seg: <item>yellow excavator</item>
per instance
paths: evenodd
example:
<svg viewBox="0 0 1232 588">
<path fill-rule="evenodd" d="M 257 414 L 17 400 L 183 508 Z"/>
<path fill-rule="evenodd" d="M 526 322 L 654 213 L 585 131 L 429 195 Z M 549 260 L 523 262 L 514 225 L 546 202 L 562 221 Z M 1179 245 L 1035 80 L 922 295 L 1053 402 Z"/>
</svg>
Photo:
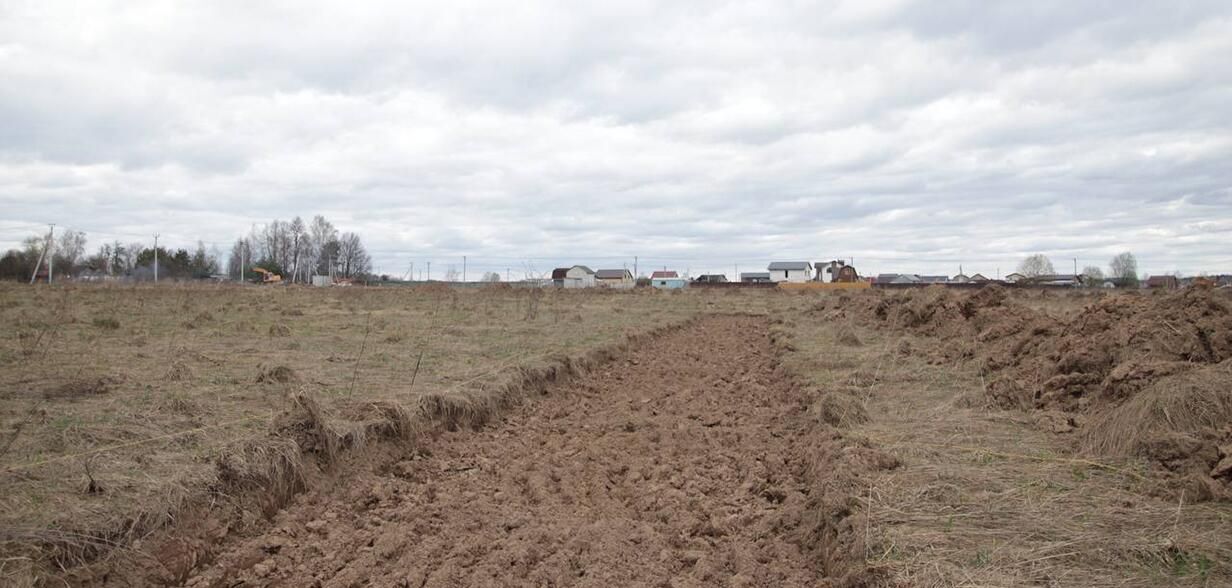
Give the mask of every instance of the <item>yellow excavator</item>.
<svg viewBox="0 0 1232 588">
<path fill-rule="evenodd" d="M 253 267 L 252 270 L 262 275 L 259 283 L 265 284 L 282 283 L 282 276 L 260 267 Z"/>
</svg>

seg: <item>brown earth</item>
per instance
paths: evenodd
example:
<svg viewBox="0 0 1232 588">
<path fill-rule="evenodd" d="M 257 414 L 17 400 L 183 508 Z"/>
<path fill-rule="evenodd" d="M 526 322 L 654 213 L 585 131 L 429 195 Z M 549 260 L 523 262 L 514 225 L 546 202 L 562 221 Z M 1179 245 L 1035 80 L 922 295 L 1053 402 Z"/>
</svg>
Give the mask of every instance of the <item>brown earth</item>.
<svg viewBox="0 0 1232 588">
<path fill-rule="evenodd" d="M 975 360 L 985 381 L 985 401 L 994 406 L 1038 411 L 1039 424 L 1058 433 L 1072 432 L 1093 421 L 1100 424 L 1082 442 L 1091 452 L 1149 458 L 1186 481 L 1167 484 L 1174 490 L 1190 490 L 1190 499 L 1231 498 L 1232 468 L 1221 466 L 1232 452 L 1232 390 L 1227 385 L 1228 361 L 1232 356 L 1232 300 L 1227 292 L 1200 286 L 1170 293 L 1100 295 L 1071 316 L 1056 316 L 1022 303 L 1026 294 L 991 285 L 969 295 L 937 287 L 888 295 L 830 299 L 813 310 L 830 321 L 851 316 L 873 323 L 940 339 L 931 349 L 902 351 L 928 354 L 935 363 Z M 1173 404 L 1184 410 L 1166 411 Z"/>
<path fill-rule="evenodd" d="M 896 465 L 887 455 L 846 439 L 816 416 L 814 394 L 779 367 L 778 348 L 765 318 L 712 317 L 652 340 L 581 377 L 548 385 L 539 396 L 517 405 L 498 422 L 476 430 L 440 431 L 376 465 L 301 494 L 258 535 L 229 538 L 215 561 L 186 580 L 189 586 L 277 585 L 281 586 L 624 585 L 697 586 L 863 585 L 875 575 L 866 568 L 856 497 L 871 472 Z"/>
</svg>

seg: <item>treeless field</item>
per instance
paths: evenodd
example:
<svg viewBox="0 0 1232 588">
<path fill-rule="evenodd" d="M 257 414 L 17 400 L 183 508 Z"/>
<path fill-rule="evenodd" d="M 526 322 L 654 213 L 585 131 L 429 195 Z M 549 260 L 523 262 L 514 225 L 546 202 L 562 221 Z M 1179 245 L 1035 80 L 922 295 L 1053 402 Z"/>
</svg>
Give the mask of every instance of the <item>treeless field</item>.
<svg viewBox="0 0 1232 588">
<path fill-rule="evenodd" d="M 254 485 L 289 495 L 312 474 L 300 452 L 316 457 L 364 445 L 409 421 L 425 401 L 448 406 L 498 390 L 534 369 L 548 367 L 654 328 L 681 323 L 718 301 L 732 307 L 764 304 L 764 299 L 737 295 L 707 300 L 689 294 L 539 291 L 496 287 L 483 289 L 234 287 L 196 285 L 37 287 L 6 283 L 0 289 L 0 439 L 0 524 L 5 557 L 0 573 L 19 578 L 30 569 L 59 569 L 110 551 L 163 526 L 203 498 L 213 504 Z M 329 430 L 316 446 L 297 446 L 293 441 L 304 423 Z"/>
<path fill-rule="evenodd" d="M 0 338 L 2 500 L 0 582 L 9 584 L 378 585 L 557 584 L 924 586 L 1088 586 L 1225 585 L 1232 581 L 1232 517 L 1223 462 L 1232 393 L 1227 386 L 1230 305 L 1223 294 L 1197 291 L 1157 297 L 978 290 L 785 294 L 777 291 L 589 292 L 428 288 L 323 289 L 206 287 L 34 288 L 9 284 L 0 289 L 0 316 L 10 328 Z"/>
</svg>

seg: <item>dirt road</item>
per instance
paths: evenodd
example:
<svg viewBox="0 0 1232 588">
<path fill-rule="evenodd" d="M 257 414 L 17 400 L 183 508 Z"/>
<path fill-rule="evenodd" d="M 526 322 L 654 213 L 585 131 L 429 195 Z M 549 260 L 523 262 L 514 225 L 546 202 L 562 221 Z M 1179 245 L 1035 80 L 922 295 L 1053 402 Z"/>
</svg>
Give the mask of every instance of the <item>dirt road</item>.
<svg viewBox="0 0 1232 588">
<path fill-rule="evenodd" d="M 483 429 L 441 433 L 402 458 L 330 489 L 307 492 L 279 515 L 263 535 L 236 540 L 187 583 L 193 586 L 486 586 L 490 585 L 673 586 L 779 586 L 824 584 L 825 567 L 806 525 L 805 505 L 816 470 L 801 447 L 816 428 L 806 422 L 807 397 L 780 374 L 765 319 L 717 316 L 655 339 L 587 375 L 550 386 L 544 396 L 528 400 Z"/>
</svg>

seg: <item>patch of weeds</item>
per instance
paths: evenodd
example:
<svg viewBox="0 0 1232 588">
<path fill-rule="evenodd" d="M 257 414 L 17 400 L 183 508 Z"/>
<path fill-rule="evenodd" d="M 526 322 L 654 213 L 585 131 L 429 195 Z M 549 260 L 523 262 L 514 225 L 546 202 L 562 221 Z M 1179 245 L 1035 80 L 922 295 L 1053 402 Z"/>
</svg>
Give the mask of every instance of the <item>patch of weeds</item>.
<svg viewBox="0 0 1232 588">
<path fill-rule="evenodd" d="M 1214 568 L 1214 562 L 1204 554 L 1191 552 L 1174 547 L 1165 554 L 1169 567 L 1169 574 L 1175 577 L 1182 577 L 1195 576 L 1206 579 Z"/>
<path fill-rule="evenodd" d="M 1086 467 L 1081 465 L 1076 465 L 1071 468 L 1071 473 L 1073 477 L 1077 481 L 1083 481 L 1087 480 L 1089 476 L 1088 471 Z"/>
<path fill-rule="evenodd" d="M 975 461 L 982 465 L 989 465 L 1001 461 L 1002 457 L 989 452 L 981 451 L 976 454 Z"/>
<path fill-rule="evenodd" d="M 76 426 L 80 426 L 83 422 L 81 419 L 74 415 L 60 415 L 51 420 L 49 425 L 53 430 L 64 431 Z"/>
<path fill-rule="evenodd" d="M 121 325 L 119 321 L 112 317 L 101 317 L 93 319 L 92 324 L 97 328 L 108 330 L 115 330 L 119 329 Z"/>
<path fill-rule="evenodd" d="M 991 562 L 991 556 L 987 549 L 979 549 L 971 560 L 972 567 L 981 568 L 988 566 Z"/>
</svg>

